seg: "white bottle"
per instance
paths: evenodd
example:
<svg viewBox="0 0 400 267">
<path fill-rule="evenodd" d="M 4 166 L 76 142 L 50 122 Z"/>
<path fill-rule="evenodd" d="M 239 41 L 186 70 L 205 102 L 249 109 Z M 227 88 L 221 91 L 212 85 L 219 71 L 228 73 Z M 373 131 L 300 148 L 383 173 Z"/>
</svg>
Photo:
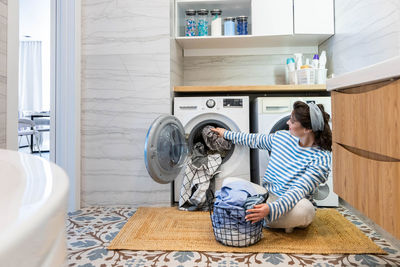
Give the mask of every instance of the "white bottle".
<svg viewBox="0 0 400 267">
<path fill-rule="evenodd" d="M 312 67 L 313 69 L 317 69 L 319 66 L 319 58 L 318 54 L 315 54 L 312 61 Z"/>
<path fill-rule="evenodd" d="M 213 9 L 211 12 L 211 36 L 221 36 L 222 34 L 222 21 L 221 17 L 222 11 L 219 9 Z"/>
<path fill-rule="evenodd" d="M 295 68 L 295 60 L 292 58 L 288 58 L 286 62 L 286 80 L 288 84 L 297 84 Z"/>
<path fill-rule="evenodd" d="M 325 69 L 327 60 L 326 55 L 326 51 L 322 51 L 321 56 L 320 54 L 319 65 L 319 69 Z"/>
<path fill-rule="evenodd" d="M 296 68 L 298 70 L 300 69 L 303 64 L 302 59 L 303 56 L 302 53 L 295 53 L 294 56 L 295 56 Z"/>
<path fill-rule="evenodd" d="M 322 51 L 321 56 L 320 54 L 319 65 L 318 74 L 317 76 L 316 83 L 321 84 L 325 84 L 326 82 L 327 73 L 326 64 L 327 60 L 326 55 L 326 51 Z"/>
<path fill-rule="evenodd" d="M 311 68 L 310 61 L 309 57 L 308 59 L 307 57 L 306 62 L 305 66 L 307 66 L 304 68 Z"/>
</svg>

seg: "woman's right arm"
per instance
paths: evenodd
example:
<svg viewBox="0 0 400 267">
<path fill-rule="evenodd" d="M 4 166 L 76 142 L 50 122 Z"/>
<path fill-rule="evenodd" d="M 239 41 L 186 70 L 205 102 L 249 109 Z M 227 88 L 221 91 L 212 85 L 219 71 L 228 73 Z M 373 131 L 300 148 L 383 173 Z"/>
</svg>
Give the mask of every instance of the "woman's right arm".
<svg viewBox="0 0 400 267">
<path fill-rule="evenodd" d="M 230 140 L 235 144 L 239 144 L 248 146 L 251 148 L 256 148 L 263 149 L 272 150 L 272 148 L 273 134 L 265 135 L 267 134 L 253 134 L 237 132 L 232 132 L 222 128 L 216 128 L 211 130 L 217 133 L 222 137 L 223 137 L 228 140 Z"/>
</svg>

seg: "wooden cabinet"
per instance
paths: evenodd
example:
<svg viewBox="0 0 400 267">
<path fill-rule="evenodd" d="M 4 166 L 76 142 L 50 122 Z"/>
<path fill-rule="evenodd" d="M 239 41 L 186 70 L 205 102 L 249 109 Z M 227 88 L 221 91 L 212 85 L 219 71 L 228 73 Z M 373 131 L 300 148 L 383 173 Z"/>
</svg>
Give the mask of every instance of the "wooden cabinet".
<svg viewBox="0 0 400 267">
<path fill-rule="evenodd" d="M 346 145 L 356 147 L 368 151 L 373 152 L 395 158 L 400 160 L 400 80 L 395 80 L 357 87 L 340 91 L 332 91 L 332 109 L 334 113 L 333 129 L 341 129 L 333 132 L 333 141 Z"/>
<path fill-rule="evenodd" d="M 333 154 L 334 191 L 352 206 L 359 210 L 383 228 L 400 239 L 400 128 L 400 80 L 393 80 L 336 91 L 332 92 Z"/>
<path fill-rule="evenodd" d="M 369 156 L 368 153 L 359 151 L 334 143 L 333 146 L 333 154 L 334 162 L 333 166 L 334 184 L 334 191 L 343 199 L 359 210 L 376 223 L 400 239 L 400 161 L 392 161 Z"/>
</svg>

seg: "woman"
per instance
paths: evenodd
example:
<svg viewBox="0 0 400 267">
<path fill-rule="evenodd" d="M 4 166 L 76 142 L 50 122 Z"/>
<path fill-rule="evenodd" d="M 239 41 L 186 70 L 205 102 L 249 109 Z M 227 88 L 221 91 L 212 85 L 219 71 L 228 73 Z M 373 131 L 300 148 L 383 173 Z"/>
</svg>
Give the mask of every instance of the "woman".
<svg viewBox="0 0 400 267">
<path fill-rule="evenodd" d="M 213 131 L 236 144 L 246 145 L 252 148 L 266 149 L 271 151 L 269 163 L 263 179 L 263 187 L 270 193 L 270 197 L 266 203 L 255 205 L 253 209 L 247 210 L 246 220 L 254 223 L 265 218 L 266 226 L 272 228 L 285 228 L 286 232 L 291 232 L 294 227 L 307 227 L 312 221 L 315 215 L 315 210 L 312 196 L 319 184 L 326 182 L 330 171 L 331 161 L 332 134 L 328 122 L 330 116 L 324 110 L 323 106 L 312 103 L 307 104 L 298 100 L 293 106 L 293 110 L 288 121 L 289 131 L 279 131 L 273 134 L 253 134 L 232 132 L 222 128 L 213 129 Z"/>
</svg>

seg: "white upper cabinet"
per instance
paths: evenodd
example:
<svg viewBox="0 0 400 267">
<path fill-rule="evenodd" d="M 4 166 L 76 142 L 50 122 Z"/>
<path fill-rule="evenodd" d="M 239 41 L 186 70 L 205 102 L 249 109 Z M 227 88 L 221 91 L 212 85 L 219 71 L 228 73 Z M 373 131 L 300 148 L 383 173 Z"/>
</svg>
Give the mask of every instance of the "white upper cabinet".
<svg viewBox="0 0 400 267">
<path fill-rule="evenodd" d="M 334 4 L 333 0 L 294 0 L 294 34 L 334 34 Z"/>
<path fill-rule="evenodd" d="M 251 4 L 252 20 L 253 29 L 252 32 L 253 35 L 288 35 L 293 34 L 293 4 L 292 0 L 252 0 Z"/>
<path fill-rule="evenodd" d="M 184 50 L 184 56 L 243 55 L 250 55 L 292 53 L 300 51 L 304 53 L 318 53 L 318 45 L 334 34 L 334 0 L 175 0 L 175 38 Z M 208 36 L 185 36 L 185 13 L 186 9 L 205 9 L 209 10 L 216 9 L 222 10 L 221 30 L 222 36 L 211 36 L 210 28 Z M 226 17 L 237 17 L 240 16 L 248 16 L 248 35 L 225 36 L 223 24 Z"/>
</svg>

